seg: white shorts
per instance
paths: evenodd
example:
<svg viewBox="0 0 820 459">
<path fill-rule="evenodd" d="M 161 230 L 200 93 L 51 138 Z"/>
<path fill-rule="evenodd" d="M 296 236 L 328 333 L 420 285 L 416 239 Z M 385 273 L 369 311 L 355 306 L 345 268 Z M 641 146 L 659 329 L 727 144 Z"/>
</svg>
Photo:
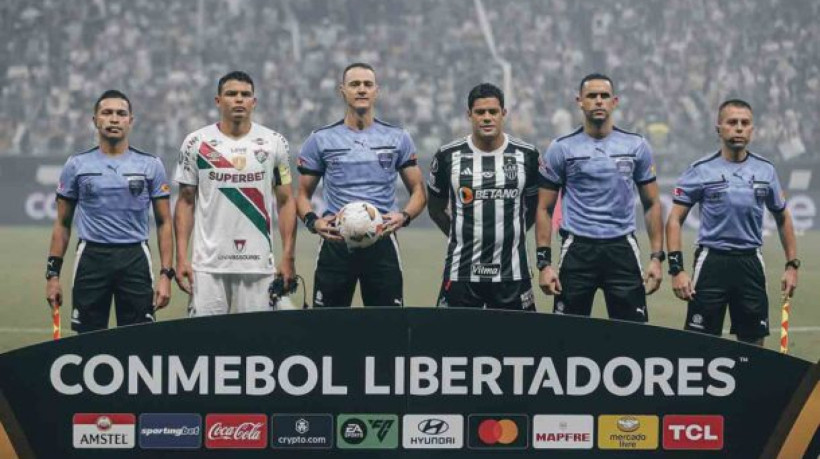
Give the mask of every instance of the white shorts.
<svg viewBox="0 0 820 459">
<path fill-rule="evenodd" d="M 274 278 L 273 274 L 245 274 L 194 272 L 193 293 L 190 297 L 188 309 L 189 317 L 220 315 L 231 313 L 257 312 L 274 310 L 269 304 L 268 288 L 270 283 Z M 276 309 L 294 309 L 289 297 L 284 297 L 279 300 Z"/>
</svg>

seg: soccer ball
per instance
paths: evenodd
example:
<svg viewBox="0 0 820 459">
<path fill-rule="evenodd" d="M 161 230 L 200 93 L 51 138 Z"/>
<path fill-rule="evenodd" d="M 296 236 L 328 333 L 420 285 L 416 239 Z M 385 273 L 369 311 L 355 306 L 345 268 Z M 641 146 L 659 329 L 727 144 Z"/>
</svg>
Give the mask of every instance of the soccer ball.
<svg viewBox="0 0 820 459">
<path fill-rule="evenodd" d="M 371 246 L 381 237 L 383 230 L 383 220 L 382 216 L 376 207 L 368 203 L 361 201 L 357 201 L 346 204 L 338 213 L 336 223 L 341 235 L 349 248 L 363 248 Z"/>
</svg>

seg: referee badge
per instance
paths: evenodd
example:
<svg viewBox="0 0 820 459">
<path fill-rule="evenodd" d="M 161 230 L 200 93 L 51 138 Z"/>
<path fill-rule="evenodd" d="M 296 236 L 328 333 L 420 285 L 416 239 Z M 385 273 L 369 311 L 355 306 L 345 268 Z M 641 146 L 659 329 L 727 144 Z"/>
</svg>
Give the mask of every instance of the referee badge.
<svg viewBox="0 0 820 459">
<path fill-rule="evenodd" d="M 145 180 L 140 177 L 128 177 L 128 186 L 130 193 L 134 196 L 139 196 L 143 191 L 145 187 Z"/>
<path fill-rule="evenodd" d="M 633 172 L 634 166 L 634 162 L 630 159 L 622 159 L 616 161 L 616 167 L 618 171 L 622 176 L 627 177 L 631 177 Z"/>
<path fill-rule="evenodd" d="M 381 152 L 377 153 L 379 165 L 385 170 L 389 170 L 392 168 L 394 153 L 392 152 Z"/>
</svg>

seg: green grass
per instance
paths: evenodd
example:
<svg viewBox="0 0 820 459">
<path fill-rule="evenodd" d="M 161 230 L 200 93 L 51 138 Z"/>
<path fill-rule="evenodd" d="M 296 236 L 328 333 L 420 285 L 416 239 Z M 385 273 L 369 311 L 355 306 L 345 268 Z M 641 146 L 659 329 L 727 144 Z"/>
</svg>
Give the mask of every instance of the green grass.
<svg viewBox="0 0 820 459">
<path fill-rule="evenodd" d="M 50 339 L 50 317 L 45 299 L 44 268 L 51 228 L 41 227 L 1 227 L 0 232 L 0 244 L 3 262 L 0 266 L 0 291 L 4 292 L 0 306 L 0 352 L 44 341 Z M 408 228 L 399 233 L 404 268 L 406 303 L 410 306 L 428 306 L 434 304 L 439 289 L 446 239 L 437 230 Z M 792 354 L 813 361 L 820 359 L 820 299 L 815 293 L 820 274 L 812 262 L 820 257 L 820 231 L 801 236 L 798 240 L 800 257 L 805 261 L 800 273 L 799 289 L 792 304 L 791 327 L 818 327 L 812 331 L 794 331 L 791 335 Z M 767 348 L 778 349 L 780 316 L 779 283 L 784 261 L 782 251 L 775 235 L 766 239 L 764 247 L 771 307 L 772 336 L 767 339 Z M 650 320 L 653 325 L 675 328 L 682 328 L 685 312 L 685 303 L 674 298 L 670 286 L 669 279 L 665 276 L 661 290 L 649 298 Z M 318 237 L 300 230 L 297 247 L 297 270 L 306 280 L 307 291 L 311 292 Z M 184 317 L 188 297 L 174 286 L 171 305 L 159 314 L 159 320 Z M 77 242 L 73 242 L 65 261 L 63 288 L 69 306 L 73 252 Z M 536 300 L 539 311 L 548 313 L 552 308 L 552 299 L 536 291 Z M 597 297 L 593 316 L 602 317 L 606 314 L 601 293 Z M 69 308 L 65 308 L 62 319 L 64 333 L 69 333 Z M 687 265 L 691 263 L 692 249 L 685 251 Z M 640 235 L 639 240 L 644 247 L 647 243 L 645 235 Z M 687 246 L 691 247 L 692 234 L 688 234 Z M 295 299 L 301 301 L 301 288 Z M 353 302 L 360 304 L 358 293 Z M 530 240 L 530 251 L 535 246 Z"/>
</svg>

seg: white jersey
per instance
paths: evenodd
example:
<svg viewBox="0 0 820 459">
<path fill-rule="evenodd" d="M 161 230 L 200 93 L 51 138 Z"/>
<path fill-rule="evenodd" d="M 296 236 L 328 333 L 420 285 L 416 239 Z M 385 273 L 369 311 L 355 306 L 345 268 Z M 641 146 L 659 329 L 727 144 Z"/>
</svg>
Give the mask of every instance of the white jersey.
<svg viewBox="0 0 820 459">
<path fill-rule="evenodd" d="M 240 139 L 233 139 L 223 134 L 215 123 L 188 134 L 181 148 L 175 180 L 180 184 L 197 186 L 194 220 L 192 251 L 193 255 L 192 268 L 196 271 L 216 273 L 273 273 L 274 265 L 271 233 L 272 185 L 290 185 L 291 179 L 288 158 L 289 147 L 286 139 L 280 134 L 253 122 L 250 131 Z"/>
</svg>

